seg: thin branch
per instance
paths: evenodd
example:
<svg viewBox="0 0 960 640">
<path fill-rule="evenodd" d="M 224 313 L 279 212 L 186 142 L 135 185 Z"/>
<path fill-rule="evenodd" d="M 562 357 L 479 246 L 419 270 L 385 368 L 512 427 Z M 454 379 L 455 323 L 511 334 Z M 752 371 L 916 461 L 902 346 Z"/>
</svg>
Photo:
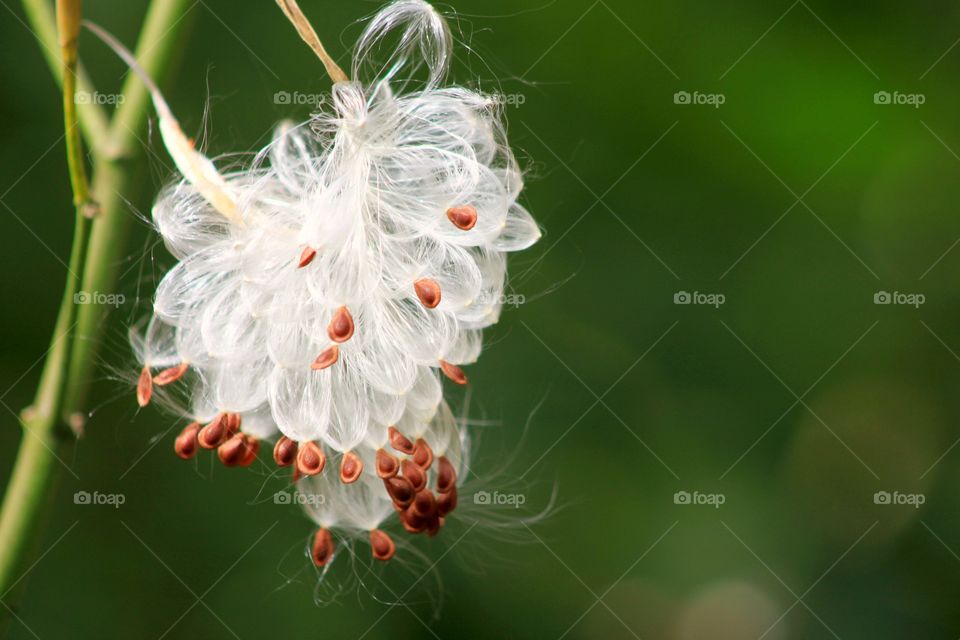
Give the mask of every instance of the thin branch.
<svg viewBox="0 0 960 640">
<path fill-rule="evenodd" d="M 350 81 L 348 77 L 327 52 L 312 26 L 297 4 L 296 0 L 276 0 L 277 4 L 281 8 L 288 19 L 294 26 L 302 39 L 312 49 L 323 64 L 329 76 L 334 83 Z"/>
</svg>

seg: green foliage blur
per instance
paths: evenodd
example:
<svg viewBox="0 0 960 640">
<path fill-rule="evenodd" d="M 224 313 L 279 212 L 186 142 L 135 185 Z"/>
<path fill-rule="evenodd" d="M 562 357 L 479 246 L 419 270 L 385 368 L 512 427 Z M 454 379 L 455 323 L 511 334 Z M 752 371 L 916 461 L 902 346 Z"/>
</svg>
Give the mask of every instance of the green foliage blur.
<svg viewBox="0 0 960 640">
<path fill-rule="evenodd" d="M 523 200 L 546 231 L 538 246 L 511 259 L 512 298 L 471 375 L 470 396 L 449 390 L 479 437 L 474 490 L 501 496 L 523 495 L 524 507 L 482 505 L 464 493 L 464 517 L 441 536 L 414 545 L 426 558 L 370 574 L 364 544 L 357 545 L 357 570 L 346 556 L 322 587 L 302 551 L 313 526 L 295 506 L 273 504 L 284 479 L 176 459 L 171 442 L 180 425 L 154 408 L 138 412 L 129 379 L 137 368 L 126 345 L 125 327 L 145 313 L 155 284 L 173 262 L 146 225 L 152 195 L 174 175 L 154 129 L 136 193 L 125 194 L 138 221 L 120 272 L 124 301 L 111 316 L 89 420 L 61 478 L 19 616 L 12 638 L 543 638 L 666 639 L 955 638 L 960 634 L 959 397 L 960 363 L 960 119 L 960 6 L 955 2 L 700 1 L 457 0 L 459 52 L 454 77 L 503 96 L 513 145 L 529 173 Z M 31 401 L 59 302 L 72 221 L 58 93 L 16 0 L 3 0 L 0 12 L 0 240 L 2 321 L 0 467 L 5 482 L 20 437 L 14 414 Z M 161 84 L 184 127 L 213 155 L 259 149 L 279 119 L 309 117 L 309 97 L 329 89 L 322 69 L 271 2 L 198 1 L 174 73 Z M 301 0 L 303 8 L 340 62 L 377 3 Z M 87 16 L 132 45 L 145 8 L 145 0 L 86 1 Z M 81 40 L 81 56 L 101 93 L 116 92 L 125 68 L 88 33 Z M 121 506 L 74 504 L 79 491 L 124 495 Z M 538 523 L 523 523 L 555 496 L 555 511 Z"/>
</svg>

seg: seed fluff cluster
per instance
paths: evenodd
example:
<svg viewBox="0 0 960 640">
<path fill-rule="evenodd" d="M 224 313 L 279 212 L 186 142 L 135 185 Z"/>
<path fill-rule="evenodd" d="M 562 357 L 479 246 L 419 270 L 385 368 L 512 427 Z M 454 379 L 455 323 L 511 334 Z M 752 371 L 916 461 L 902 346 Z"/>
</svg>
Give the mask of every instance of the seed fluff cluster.
<svg viewBox="0 0 960 640">
<path fill-rule="evenodd" d="M 463 368 L 480 356 L 482 329 L 497 322 L 506 281 L 506 253 L 527 248 L 540 237 L 538 226 L 517 200 L 523 183 L 495 98 L 465 88 L 443 86 L 453 47 L 448 23 L 422 0 L 399 0 L 373 17 L 355 48 L 352 80 L 337 81 L 326 107 L 304 124 L 280 124 L 272 141 L 251 166 L 224 175 L 186 139 L 159 93 L 152 87 L 163 138 L 184 178 L 161 193 L 153 209 L 154 224 L 178 263 L 161 279 L 150 316 L 130 336 L 142 366 L 136 393 L 141 407 L 156 398 L 173 407 L 179 397 L 190 422 L 175 440 L 175 452 L 185 460 L 208 448 L 227 466 L 248 466 L 256 461 L 263 441 L 273 443 L 273 461 L 292 470 L 299 492 L 324 498 L 305 501 L 307 512 L 319 527 L 310 549 L 316 566 L 325 567 L 335 555 L 334 535 L 368 536 L 373 558 L 389 560 L 396 545 L 382 527 L 395 513 L 406 532 L 436 534 L 457 505 L 457 487 L 467 465 L 468 437 L 444 400 L 441 379 L 468 384 Z"/>
</svg>

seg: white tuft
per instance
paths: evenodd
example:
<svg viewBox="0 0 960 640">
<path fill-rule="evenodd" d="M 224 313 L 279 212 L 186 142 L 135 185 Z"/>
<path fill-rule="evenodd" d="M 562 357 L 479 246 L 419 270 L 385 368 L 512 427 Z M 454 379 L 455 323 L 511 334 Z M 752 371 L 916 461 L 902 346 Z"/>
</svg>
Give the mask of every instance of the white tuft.
<svg viewBox="0 0 960 640">
<path fill-rule="evenodd" d="M 525 249 L 539 239 L 539 228 L 517 199 L 524 183 L 494 99 L 463 87 L 440 87 L 453 52 L 447 23 L 430 5 L 419 0 L 399 0 L 374 17 L 357 45 L 352 81 L 336 84 L 331 108 L 306 124 L 281 124 L 254 166 L 223 176 L 223 189 L 236 201 L 236 216 L 224 217 L 204 187 L 191 177 L 163 191 L 153 209 L 154 224 L 179 263 L 165 275 L 156 292 L 153 319 L 133 341 L 142 363 L 151 368 L 189 362 L 193 417 L 204 421 L 221 412 L 241 413 L 243 431 L 262 440 L 284 435 L 297 442 L 318 441 L 328 456 L 326 472 L 300 482 L 300 491 L 329 497 L 309 510 L 320 526 L 369 531 L 395 513 L 375 472 L 375 449 L 387 446 L 387 427 L 394 424 L 411 439 L 422 437 L 462 473 L 466 466 L 466 435 L 442 399 L 440 360 L 463 366 L 477 360 L 481 350 L 481 330 L 498 320 L 504 292 L 507 252 Z M 353 336 L 339 345 L 339 361 L 324 370 L 312 370 L 311 363 L 333 344 L 327 326 L 344 305 L 356 324 Z M 336 477 L 340 456 L 351 450 L 364 461 L 364 474 L 355 484 L 342 485 Z M 424 277 L 440 286 L 441 302 L 429 309 L 418 297 L 413 284 Z M 465 231 L 448 220 L 448 208 L 475 207 L 478 221 Z M 385 60 L 377 58 L 385 37 L 392 34 L 400 40 Z M 427 81 L 415 91 L 406 79 L 425 67 Z M 317 251 L 312 263 L 298 269 L 300 255 L 307 246 Z"/>
</svg>

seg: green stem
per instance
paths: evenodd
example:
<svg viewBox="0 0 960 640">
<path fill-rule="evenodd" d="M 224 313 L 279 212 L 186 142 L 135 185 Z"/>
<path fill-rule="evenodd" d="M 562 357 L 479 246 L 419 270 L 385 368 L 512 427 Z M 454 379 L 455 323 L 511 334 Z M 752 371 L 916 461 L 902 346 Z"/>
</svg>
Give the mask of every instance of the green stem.
<svg viewBox="0 0 960 640">
<path fill-rule="evenodd" d="M 99 329 L 106 309 L 98 304 L 76 305 L 74 297 L 80 287 L 89 292 L 111 291 L 117 281 L 116 267 L 132 217 L 121 194 L 126 191 L 133 176 L 133 159 L 139 150 L 138 137 L 145 126 L 149 104 L 143 88 L 130 76 L 124 86 L 125 101 L 108 127 L 100 111 L 88 109 L 75 113 L 72 97 L 64 102 L 67 131 L 71 176 L 76 191 L 83 155 L 70 135 L 79 122 L 88 137 L 95 158 L 92 194 L 99 203 L 99 212 L 92 224 L 84 212 L 90 200 L 85 190 L 85 179 L 80 180 L 78 215 L 67 279 L 49 352 L 45 361 L 34 404 L 22 413 L 23 437 L 0 513 L 0 598 L 6 606 L 0 612 L 5 622 L 22 585 L 23 572 L 28 569 L 32 544 L 39 539 L 39 526 L 61 465 L 59 458 L 72 441 L 68 427 L 69 417 L 79 410 L 89 387 Z M 162 75 L 171 58 L 188 0 L 154 0 L 150 6 L 136 51 L 141 64 L 154 78 Z M 23 0 L 28 18 L 39 37 L 57 80 L 63 84 L 65 95 L 90 84 L 68 71 L 71 60 L 62 61 L 48 52 L 57 50 L 58 40 L 54 19 L 47 0 Z"/>
<path fill-rule="evenodd" d="M 108 141 L 104 148 L 105 154 L 95 165 L 94 193 L 102 206 L 101 219 L 94 225 L 89 251 L 95 262 L 84 273 L 83 290 L 90 292 L 111 292 L 115 290 L 118 276 L 117 267 L 126 253 L 126 239 L 135 218 L 122 198 L 123 188 L 116 186 L 121 177 L 129 178 L 132 159 L 143 150 L 142 138 L 151 104 L 149 92 L 133 72 L 126 79 L 121 94 L 125 97 L 111 123 Z M 185 26 L 184 14 L 190 6 L 188 0 L 154 0 L 150 5 L 135 52 L 137 60 L 150 76 L 159 83 L 176 51 L 180 34 Z M 75 383 L 68 386 L 64 408 L 71 414 L 83 412 L 94 367 L 107 307 L 100 305 L 85 305 L 79 311 L 69 377 Z"/>
<path fill-rule="evenodd" d="M 63 79 L 63 69 L 58 42 L 56 22 L 50 1 L 36 0 L 24 0 L 23 5 L 31 27 L 38 38 L 41 50 L 47 61 L 55 80 L 62 85 Z M 102 107 L 90 101 L 79 107 L 80 122 L 88 144 L 96 150 L 95 145 L 107 139 L 109 122 Z M 82 66 L 78 64 L 76 76 L 78 90 L 89 95 L 94 94 L 93 86 Z"/>
</svg>

